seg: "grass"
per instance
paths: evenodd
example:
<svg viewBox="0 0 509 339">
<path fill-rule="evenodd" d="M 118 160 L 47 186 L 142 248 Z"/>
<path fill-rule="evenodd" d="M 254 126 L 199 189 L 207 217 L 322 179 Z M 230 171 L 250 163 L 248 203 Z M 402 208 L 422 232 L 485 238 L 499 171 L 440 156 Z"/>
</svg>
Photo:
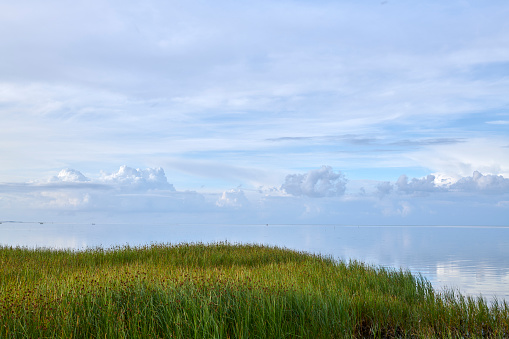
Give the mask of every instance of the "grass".
<svg viewBox="0 0 509 339">
<path fill-rule="evenodd" d="M 339 262 L 332 259 L 274 247 L 216 243 L 211 245 L 196 244 L 165 245 L 161 244 L 139 247 L 98 248 L 80 251 L 0 247 L 0 338 L 53 338 L 58 337 L 129 338 L 283 338 L 418 337 L 509 337 L 509 305 L 505 302 L 486 303 L 484 299 L 467 297 L 454 292 L 436 292 L 425 278 L 407 272 L 367 266 L 358 262 Z"/>
</svg>

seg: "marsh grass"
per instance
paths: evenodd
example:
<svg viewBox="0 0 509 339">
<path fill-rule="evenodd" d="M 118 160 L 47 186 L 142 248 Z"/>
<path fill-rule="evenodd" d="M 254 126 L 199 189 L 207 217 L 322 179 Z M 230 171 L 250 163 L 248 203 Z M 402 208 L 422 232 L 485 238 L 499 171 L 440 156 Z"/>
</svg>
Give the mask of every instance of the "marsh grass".
<svg viewBox="0 0 509 339">
<path fill-rule="evenodd" d="M 123 338 L 326 338 L 359 337 L 509 337 L 509 308 L 506 302 L 494 302 L 489 305 L 482 299 L 467 297 L 452 291 L 439 293 L 433 290 L 429 282 L 421 276 L 413 276 L 408 272 L 368 266 L 354 261 L 348 263 L 335 261 L 329 258 L 273 247 L 216 243 L 212 244 L 149 245 L 142 247 L 118 247 L 105 250 L 98 248 L 80 251 L 0 247 L 0 338 L 28 337 L 33 338 L 78 337 Z"/>
</svg>

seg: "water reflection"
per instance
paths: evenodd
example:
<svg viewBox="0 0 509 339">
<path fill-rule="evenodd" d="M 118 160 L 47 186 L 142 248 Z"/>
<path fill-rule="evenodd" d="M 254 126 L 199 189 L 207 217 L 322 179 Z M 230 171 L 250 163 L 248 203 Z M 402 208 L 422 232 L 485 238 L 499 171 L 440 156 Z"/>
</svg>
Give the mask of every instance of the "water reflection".
<svg viewBox="0 0 509 339">
<path fill-rule="evenodd" d="M 0 225 L 0 244 L 14 246 L 83 249 L 89 247 L 101 246 L 106 248 L 114 246 L 128 244 L 133 246 L 154 243 L 207 242 L 227 241 L 233 243 L 255 243 L 273 245 L 304 251 L 332 256 L 338 259 L 348 260 L 353 259 L 376 265 L 408 269 L 415 273 L 419 272 L 429 279 L 436 288 L 450 287 L 459 289 L 462 293 L 472 295 L 482 295 L 490 299 L 495 296 L 509 300 L 509 227 L 419 227 L 415 226 L 403 227 L 386 226 L 360 227 L 312 225 L 188 225 L 76 224 L 4 223 Z"/>
</svg>

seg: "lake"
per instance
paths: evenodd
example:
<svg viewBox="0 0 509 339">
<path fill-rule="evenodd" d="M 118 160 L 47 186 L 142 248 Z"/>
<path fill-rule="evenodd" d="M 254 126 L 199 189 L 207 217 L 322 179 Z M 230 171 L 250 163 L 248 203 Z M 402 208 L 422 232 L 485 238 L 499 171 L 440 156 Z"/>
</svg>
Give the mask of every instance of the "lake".
<svg viewBox="0 0 509 339">
<path fill-rule="evenodd" d="M 438 290 L 447 287 L 454 288 L 467 295 L 482 296 L 489 300 L 495 298 L 509 300 L 509 227 L 425 226 L 345 226 L 323 225 L 226 225 L 204 224 L 74 224 L 1 222 L 0 227 L 0 245 L 80 250 L 89 247 L 101 246 L 105 248 L 128 244 L 132 246 L 154 243 L 208 242 L 227 241 L 233 243 L 252 243 L 272 245 L 313 253 L 317 253 L 343 260 L 358 260 L 369 264 L 387 267 L 407 269 L 414 273 L 422 273 Z"/>
</svg>

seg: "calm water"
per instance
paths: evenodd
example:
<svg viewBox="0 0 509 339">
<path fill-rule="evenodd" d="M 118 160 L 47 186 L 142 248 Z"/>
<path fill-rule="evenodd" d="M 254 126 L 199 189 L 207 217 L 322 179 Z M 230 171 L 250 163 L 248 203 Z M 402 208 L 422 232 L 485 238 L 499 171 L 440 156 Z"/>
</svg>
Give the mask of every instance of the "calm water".
<svg viewBox="0 0 509 339">
<path fill-rule="evenodd" d="M 0 224 L 0 245 L 80 249 L 99 246 L 107 248 L 117 245 L 141 245 L 153 243 L 207 242 L 224 241 L 235 243 L 253 243 L 275 245 L 303 251 L 328 255 L 344 260 L 355 259 L 371 264 L 408 269 L 415 273 L 420 273 L 429 279 L 436 288 L 440 289 L 446 286 L 459 289 L 463 294 L 474 295 L 481 295 L 491 300 L 494 296 L 509 301 L 509 227 L 449 227 L 427 226 L 370 226 L 278 225 L 155 225 L 145 226 L 130 224 L 96 224 L 4 223 Z"/>
</svg>

